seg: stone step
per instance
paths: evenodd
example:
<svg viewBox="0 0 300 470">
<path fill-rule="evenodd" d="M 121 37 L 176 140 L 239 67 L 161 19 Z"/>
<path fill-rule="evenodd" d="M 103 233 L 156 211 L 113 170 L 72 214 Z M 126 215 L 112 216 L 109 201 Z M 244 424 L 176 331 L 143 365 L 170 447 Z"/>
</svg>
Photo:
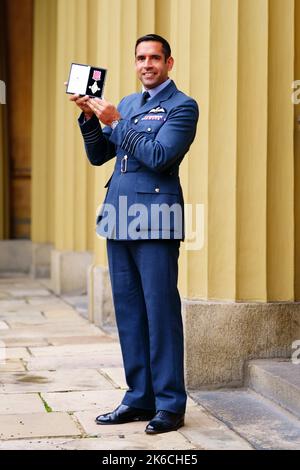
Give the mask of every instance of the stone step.
<svg viewBox="0 0 300 470">
<path fill-rule="evenodd" d="M 269 360 L 260 360 L 250 361 L 246 369 L 246 386 L 247 386 L 267 398 L 270 399 L 296 416 L 296 417 L 300 418 L 300 364 L 293 364 L 291 361 L 275 359 Z"/>
<path fill-rule="evenodd" d="M 225 423 L 228 427 L 238 434 L 251 444 L 256 450 L 298 450 L 300 447 L 300 422 L 296 417 L 274 403 L 250 389 L 227 390 L 223 389 L 222 390 L 204 391 L 198 391 L 190 392 L 191 397 L 218 419 Z"/>
</svg>

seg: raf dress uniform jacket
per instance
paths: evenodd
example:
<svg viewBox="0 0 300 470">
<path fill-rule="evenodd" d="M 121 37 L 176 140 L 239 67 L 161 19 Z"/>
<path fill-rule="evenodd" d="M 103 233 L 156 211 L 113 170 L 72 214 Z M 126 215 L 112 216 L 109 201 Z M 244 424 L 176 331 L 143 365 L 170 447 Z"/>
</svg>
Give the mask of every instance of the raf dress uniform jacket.
<svg viewBox="0 0 300 470">
<path fill-rule="evenodd" d="M 194 139 L 199 114 L 197 103 L 178 89 L 172 80 L 167 86 L 145 104 L 141 106 L 141 93 L 136 93 L 123 98 L 118 107 L 122 119 L 113 131 L 108 125 L 102 129 L 96 115 L 85 122 L 83 114 L 78 118 L 88 158 L 92 165 L 101 165 L 116 156 L 114 171 L 106 185 L 107 189 L 105 200 L 97 217 L 96 224 L 97 233 L 109 239 L 122 240 L 151 239 L 184 239 L 184 202 L 179 177 L 179 166 Z"/>
</svg>

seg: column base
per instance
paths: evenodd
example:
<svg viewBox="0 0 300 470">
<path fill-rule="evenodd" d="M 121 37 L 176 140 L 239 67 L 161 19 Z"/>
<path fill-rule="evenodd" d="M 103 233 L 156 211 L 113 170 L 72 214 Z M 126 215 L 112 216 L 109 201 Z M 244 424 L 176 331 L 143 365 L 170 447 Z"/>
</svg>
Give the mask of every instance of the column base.
<svg viewBox="0 0 300 470">
<path fill-rule="evenodd" d="M 0 272 L 14 272 L 29 273 L 32 261 L 32 242 L 29 240 L 0 240 Z"/>
<path fill-rule="evenodd" d="M 51 258 L 51 251 L 53 248 L 53 244 L 41 243 L 32 243 L 32 261 L 31 265 L 30 272 L 31 277 L 36 278 L 49 278 L 51 274 L 50 272 Z"/>
<path fill-rule="evenodd" d="M 92 261 L 93 255 L 88 252 L 77 252 L 53 250 L 51 252 L 51 282 L 53 291 L 58 295 L 65 294 L 74 294 L 78 295 L 86 293 L 86 280 L 87 270 Z"/>
<path fill-rule="evenodd" d="M 185 356 L 186 384 L 189 389 L 232 387 L 242 386 L 244 377 L 244 367 L 247 360 L 258 358 L 274 358 L 278 357 L 287 358 L 291 357 L 293 340 L 300 339 L 300 303 L 296 302 L 260 303 L 241 303 L 192 301 L 184 300 L 183 305 L 183 316 L 185 331 Z"/>
<path fill-rule="evenodd" d="M 110 280 L 108 268 L 103 267 L 99 265 L 90 265 L 88 272 L 88 283 L 89 315 L 89 319 L 98 326 L 105 329 L 115 328 L 116 324 Z"/>
</svg>

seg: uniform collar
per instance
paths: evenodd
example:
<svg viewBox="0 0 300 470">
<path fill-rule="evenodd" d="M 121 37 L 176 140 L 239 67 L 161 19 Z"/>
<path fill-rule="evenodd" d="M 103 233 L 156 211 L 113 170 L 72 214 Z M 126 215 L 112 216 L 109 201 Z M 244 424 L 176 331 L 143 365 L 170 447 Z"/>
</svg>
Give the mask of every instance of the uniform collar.
<svg viewBox="0 0 300 470">
<path fill-rule="evenodd" d="M 156 87 L 151 89 L 145 89 L 143 85 L 142 89 L 142 93 L 143 92 L 147 91 L 150 95 L 150 99 L 154 98 L 157 94 L 170 84 L 171 80 L 170 78 L 164 82 Z"/>
<path fill-rule="evenodd" d="M 170 96 L 176 92 L 177 88 L 173 80 L 170 79 L 170 82 L 160 91 L 151 99 L 147 102 L 141 107 L 140 106 L 140 94 L 138 94 L 134 108 L 134 116 L 141 114 L 145 114 L 148 111 L 154 108 L 159 106 L 161 102 L 168 100 Z"/>
</svg>

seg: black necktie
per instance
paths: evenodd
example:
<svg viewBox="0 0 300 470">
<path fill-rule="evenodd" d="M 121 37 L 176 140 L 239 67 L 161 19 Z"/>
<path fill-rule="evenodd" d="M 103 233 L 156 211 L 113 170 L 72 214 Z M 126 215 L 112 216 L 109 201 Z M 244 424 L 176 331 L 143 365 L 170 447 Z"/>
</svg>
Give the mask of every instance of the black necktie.
<svg viewBox="0 0 300 470">
<path fill-rule="evenodd" d="M 143 92 L 141 100 L 141 106 L 143 106 L 147 101 L 149 97 L 150 99 L 150 93 L 148 91 L 144 91 L 146 92 Z"/>
</svg>

